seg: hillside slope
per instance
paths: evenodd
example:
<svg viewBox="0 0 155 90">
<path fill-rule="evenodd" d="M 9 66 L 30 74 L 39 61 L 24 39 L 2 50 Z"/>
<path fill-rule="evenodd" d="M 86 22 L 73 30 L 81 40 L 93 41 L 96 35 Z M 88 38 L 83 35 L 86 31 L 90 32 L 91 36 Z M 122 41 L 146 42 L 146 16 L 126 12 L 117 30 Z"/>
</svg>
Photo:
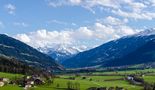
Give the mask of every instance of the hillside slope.
<svg viewBox="0 0 155 90">
<path fill-rule="evenodd" d="M 107 67 L 109 65 L 113 66 L 124 65 L 124 63 L 122 63 L 126 61 L 122 61 L 124 57 L 130 53 L 134 52 L 135 51 L 139 48 L 147 43 L 152 40 L 155 39 L 155 29 L 149 29 L 134 35 L 123 37 L 119 39 L 111 41 L 93 49 L 77 54 L 76 56 L 67 60 L 63 62 L 63 65 L 68 68 L 73 68 L 90 67 Z M 131 64 L 135 64 L 137 63 L 135 60 L 134 62 L 135 58 L 134 60 L 129 60 L 133 63 Z M 118 60 L 120 61 L 114 64 L 108 64 L 110 63 L 114 63 L 112 62 L 116 60 L 117 62 Z M 140 63 L 142 63 L 143 62 L 138 62 Z M 152 48 L 148 49 L 149 50 Z M 151 61 L 146 61 L 149 62 Z M 127 62 L 126 64 L 128 64 Z"/>
<path fill-rule="evenodd" d="M 27 74 L 31 74 L 37 72 L 37 70 L 31 67 L 30 67 L 22 62 L 18 60 L 15 58 L 9 57 L 2 55 L 0 55 L 0 72 L 5 72 L 14 73 Z"/>
<path fill-rule="evenodd" d="M 62 67 L 54 61 L 55 60 L 50 57 L 40 52 L 24 43 L 21 42 L 15 39 L 3 34 L 0 34 L 0 54 L 11 57 L 14 57 L 20 60 L 21 60 L 31 66 L 46 68 L 57 69 Z"/>
<path fill-rule="evenodd" d="M 152 40 L 148 42 L 144 45 L 140 47 L 136 50 L 121 58 L 115 59 L 111 61 L 107 62 L 102 66 L 117 66 L 128 65 L 137 64 L 144 63 L 148 63 L 155 62 L 155 39 Z"/>
</svg>

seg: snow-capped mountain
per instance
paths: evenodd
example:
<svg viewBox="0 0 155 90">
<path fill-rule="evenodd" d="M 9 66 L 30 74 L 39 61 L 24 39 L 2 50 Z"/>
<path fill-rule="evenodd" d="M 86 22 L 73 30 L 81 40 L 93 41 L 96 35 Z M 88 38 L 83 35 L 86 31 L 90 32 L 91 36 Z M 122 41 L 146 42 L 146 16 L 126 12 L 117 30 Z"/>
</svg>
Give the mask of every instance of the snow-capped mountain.
<svg viewBox="0 0 155 90">
<path fill-rule="evenodd" d="M 146 36 L 155 35 L 155 28 L 149 28 L 151 29 L 147 29 L 138 33 L 132 36 Z"/>
<path fill-rule="evenodd" d="M 150 49 L 146 49 L 149 51 L 145 52 L 137 52 L 140 51 L 146 51 L 145 48 L 151 46 L 149 47 L 153 47 L 155 39 L 155 28 L 153 28 L 151 29 L 145 30 L 134 35 L 126 36 L 119 39 L 108 42 L 100 46 L 90 50 L 82 52 L 73 57 L 69 59 L 64 61 L 62 64 L 67 67 L 76 68 L 87 67 L 98 66 L 102 67 L 113 66 L 118 66 L 132 64 L 137 64 L 147 62 L 153 61 L 151 60 L 154 59 L 155 61 L 155 58 L 150 59 L 148 58 L 151 58 L 147 55 L 144 54 L 152 50 Z M 136 56 L 139 58 L 135 59 L 134 54 L 137 54 L 135 53 L 139 53 L 140 56 Z M 145 60 L 139 57 L 143 57 L 146 56 Z M 129 58 L 128 55 L 131 54 L 130 59 L 127 58 Z M 154 48 L 152 48 L 153 52 L 155 52 Z M 152 44 L 147 44 L 150 42 Z M 152 55 L 151 57 L 153 57 L 153 54 L 150 55 Z M 144 46 L 146 47 L 143 47 Z"/>
<path fill-rule="evenodd" d="M 50 47 L 48 47 L 38 48 L 38 50 L 46 54 L 47 54 L 56 60 L 61 63 L 65 60 L 70 58 L 81 52 L 88 49 L 86 48 L 88 47 L 81 46 L 83 47 L 78 47 L 66 45 L 59 44 L 61 45 L 57 45 Z"/>
</svg>

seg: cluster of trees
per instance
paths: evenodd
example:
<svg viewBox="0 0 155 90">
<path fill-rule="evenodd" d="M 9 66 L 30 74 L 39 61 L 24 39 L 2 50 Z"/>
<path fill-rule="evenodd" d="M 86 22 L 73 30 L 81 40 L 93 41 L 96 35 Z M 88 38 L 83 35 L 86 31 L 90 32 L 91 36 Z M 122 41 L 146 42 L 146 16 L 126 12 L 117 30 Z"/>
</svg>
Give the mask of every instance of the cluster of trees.
<svg viewBox="0 0 155 90">
<path fill-rule="evenodd" d="M 144 83 L 144 90 L 155 90 L 155 82 L 154 84 Z"/>
<path fill-rule="evenodd" d="M 67 83 L 67 89 L 70 90 L 80 90 L 80 83 L 76 82 L 74 83 L 70 81 L 68 82 Z"/>
<path fill-rule="evenodd" d="M 16 73 L 21 74 L 26 74 L 24 75 L 31 74 L 39 72 L 38 71 L 38 70 L 29 66 L 25 64 L 19 60 L 16 59 L 16 58 L 4 56 L 5 55 L 0 55 L 0 72 Z"/>
<path fill-rule="evenodd" d="M 132 77 L 133 77 L 134 81 L 133 80 L 128 80 L 131 84 L 134 84 L 134 85 L 140 85 L 140 86 L 143 86 L 143 90 L 155 90 L 155 83 L 149 83 L 145 81 L 145 82 L 143 78 L 141 78 L 140 76 L 133 75 Z M 139 84 L 136 83 L 136 82 L 139 82 Z M 134 82 L 135 81 L 135 82 Z"/>
</svg>

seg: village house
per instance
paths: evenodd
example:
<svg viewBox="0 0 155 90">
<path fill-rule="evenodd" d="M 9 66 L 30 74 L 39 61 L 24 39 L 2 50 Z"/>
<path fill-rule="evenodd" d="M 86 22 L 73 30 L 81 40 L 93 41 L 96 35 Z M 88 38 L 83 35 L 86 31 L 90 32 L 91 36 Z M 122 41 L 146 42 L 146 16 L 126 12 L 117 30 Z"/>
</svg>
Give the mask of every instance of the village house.
<svg viewBox="0 0 155 90">
<path fill-rule="evenodd" d="M 24 82 L 24 86 L 25 84 L 24 88 L 26 89 L 27 88 L 34 87 L 36 85 L 41 85 L 45 83 L 40 77 L 36 76 L 27 76 Z"/>
<path fill-rule="evenodd" d="M 0 87 L 3 87 L 4 85 L 9 83 L 11 81 L 7 78 L 0 78 Z"/>
<path fill-rule="evenodd" d="M 143 80 L 132 75 L 129 75 L 129 77 L 128 75 L 126 79 L 132 84 L 137 85 L 142 85 L 143 84 Z"/>
<path fill-rule="evenodd" d="M 133 80 L 133 77 L 131 76 L 127 76 L 127 80 Z"/>
<path fill-rule="evenodd" d="M 3 81 L 0 81 L 0 87 L 3 87 L 5 84 Z"/>
<path fill-rule="evenodd" d="M 3 81 L 6 83 L 10 83 L 10 80 L 7 78 L 3 78 Z"/>
</svg>

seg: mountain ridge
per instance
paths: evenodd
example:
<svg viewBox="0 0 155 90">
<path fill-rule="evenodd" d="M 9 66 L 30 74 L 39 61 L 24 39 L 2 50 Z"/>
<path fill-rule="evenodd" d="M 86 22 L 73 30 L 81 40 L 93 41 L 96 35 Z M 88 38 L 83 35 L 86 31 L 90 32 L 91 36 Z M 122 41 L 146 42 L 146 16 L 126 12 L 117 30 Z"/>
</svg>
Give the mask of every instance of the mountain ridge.
<svg viewBox="0 0 155 90">
<path fill-rule="evenodd" d="M 41 47 L 36 50 L 42 51 L 41 52 L 46 54 L 50 56 L 60 63 L 64 62 L 63 61 L 72 57 L 85 50 L 85 48 L 81 48 L 73 47 L 65 45 L 55 45 L 57 46 L 49 47 L 42 47 L 41 49 Z"/>
<path fill-rule="evenodd" d="M 54 69 L 62 67 L 53 59 L 47 55 L 42 53 L 26 44 L 20 41 L 8 36 L 4 34 L 0 34 L 0 54 L 2 54 L 6 56 L 13 57 L 14 57 L 25 62 L 26 63 L 27 63 L 31 66 L 39 67 L 44 68 L 49 68 Z"/>
<path fill-rule="evenodd" d="M 119 39 L 111 41 L 101 45 L 101 46 L 95 48 L 78 54 L 76 56 L 64 61 L 62 64 L 66 67 L 70 68 L 74 68 L 89 67 L 95 66 L 102 67 L 106 67 L 106 64 L 104 64 L 113 60 L 119 59 L 133 52 L 139 48 L 144 45 L 148 42 L 154 39 L 155 39 L 155 33 L 154 35 L 155 29 L 152 29 L 148 31 L 143 31 L 133 35 L 127 36 L 125 36 Z"/>
</svg>

